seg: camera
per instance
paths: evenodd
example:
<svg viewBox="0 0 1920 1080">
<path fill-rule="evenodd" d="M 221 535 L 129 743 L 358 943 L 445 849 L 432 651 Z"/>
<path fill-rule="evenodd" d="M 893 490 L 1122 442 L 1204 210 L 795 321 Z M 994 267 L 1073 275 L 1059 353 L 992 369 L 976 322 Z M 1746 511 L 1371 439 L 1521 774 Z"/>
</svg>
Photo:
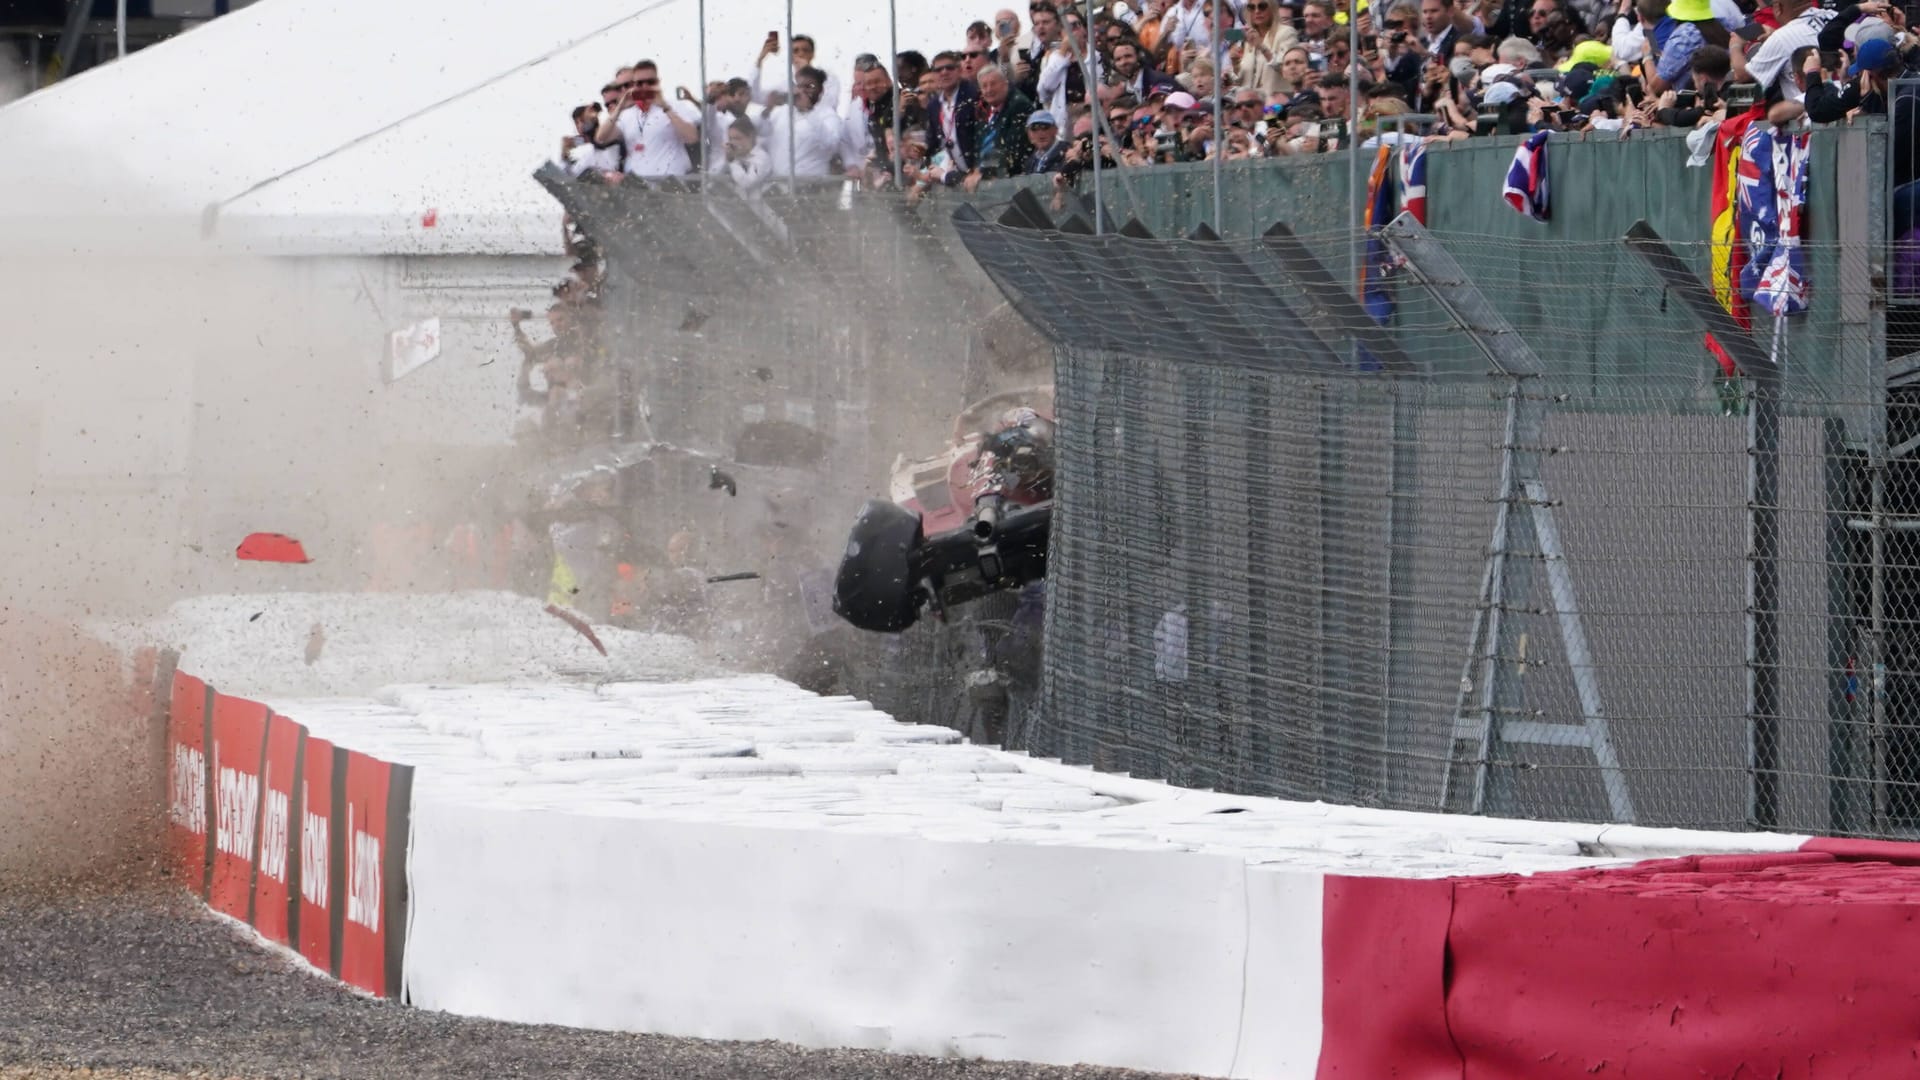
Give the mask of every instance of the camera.
<svg viewBox="0 0 1920 1080">
<path fill-rule="evenodd" d="M 1685 109 L 1695 107 L 1699 97 L 1695 90 L 1690 89 L 1677 92 L 1675 100 L 1676 107 Z"/>
<path fill-rule="evenodd" d="M 1744 112 L 1760 102 L 1762 98 L 1760 87 L 1757 83 L 1730 83 L 1724 88 L 1723 97 L 1730 113 Z"/>
<path fill-rule="evenodd" d="M 1167 131 L 1157 131 L 1154 136 L 1154 146 L 1156 154 L 1164 154 L 1173 153 L 1176 149 L 1178 140 L 1176 133 Z"/>
</svg>

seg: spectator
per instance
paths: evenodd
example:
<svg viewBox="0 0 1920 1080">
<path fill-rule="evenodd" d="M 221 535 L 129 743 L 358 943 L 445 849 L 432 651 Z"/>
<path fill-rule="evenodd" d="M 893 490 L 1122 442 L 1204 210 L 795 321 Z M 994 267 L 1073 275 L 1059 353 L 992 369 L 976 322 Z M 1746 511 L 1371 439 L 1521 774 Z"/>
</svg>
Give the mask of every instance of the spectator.
<svg viewBox="0 0 1920 1080">
<path fill-rule="evenodd" d="M 596 144 L 605 146 L 618 138 L 623 143 L 625 155 L 625 174 L 651 180 L 685 176 L 693 168 L 686 147 L 700 139 L 699 127 L 659 97 L 660 80 L 657 66 L 649 59 L 631 66 L 632 86 L 623 97 L 617 114 L 604 115 L 595 137 Z"/>
<path fill-rule="evenodd" d="M 1053 114 L 1041 109 L 1032 113 L 1026 123 L 1027 136 L 1032 148 L 1032 155 L 1023 171 L 1029 174 L 1051 174 L 1061 172 L 1065 163 L 1066 142 L 1059 138 L 1057 123 Z"/>
<path fill-rule="evenodd" d="M 927 144 L 937 152 L 944 152 L 952 166 L 963 174 L 970 169 L 971 150 L 978 142 L 979 111 L 978 106 L 979 93 L 974 84 L 961 79 L 951 53 L 943 53 L 935 59 L 936 93 L 926 104 L 928 117 Z M 942 62 L 952 65 L 941 71 Z"/>
<path fill-rule="evenodd" d="M 1174 0 L 1161 19 L 1158 42 L 1155 48 L 1155 61 L 1163 67 L 1188 55 L 1204 55 L 1209 51 L 1211 36 L 1208 24 L 1208 11 L 1204 6 L 1204 0 Z"/>
<path fill-rule="evenodd" d="M 978 21 L 967 27 L 965 49 L 962 54 L 961 73 L 963 79 L 970 82 L 974 79 L 980 66 L 991 61 L 994 54 L 994 45 L 991 28 L 986 22 Z"/>
<path fill-rule="evenodd" d="M 976 143 L 968 157 L 973 166 L 966 174 L 965 184 L 969 192 L 974 191 L 981 180 L 1022 174 L 1032 153 L 1024 126 L 1033 109 L 1031 101 L 1013 89 L 1009 75 L 1002 69 L 991 65 L 981 69 L 979 80 L 980 98 L 974 109 L 978 119 Z"/>
<path fill-rule="evenodd" d="M 1654 94 L 1661 94 L 1670 89 L 1686 89 L 1689 82 L 1690 65 L 1695 52 L 1704 46 L 1711 45 L 1726 48 L 1730 38 L 1728 30 L 1714 17 L 1708 0 L 1670 0 L 1666 15 L 1676 23 L 1660 50 L 1654 74 L 1646 80 L 1647 89 Z"/>
<path fill-rule="evenodd" d="M 1085 102 L 1085 81 L 1082 70 L 1087 42 L 1084 20 L 1076 13 L 1070 13 L 1063 21 L 1066 31 L 1041 60 L 1036 82 L 1036 94 L 1031 95 L 1037 106 L 1053 112 L 1059 116 L 1065 116 L 1070 108 Z"/>
<path fill-rule="evenodd" d="M 1048 55 L 1059 51 L 1064 32 L 1058 11 L 1049 0 L 1038 0 L 1030 5 L 1029 16 L 1032 28 L 1032 38 L 1026 49 L 1017 56 L 1011 73 L 1015 92 L 1030 100 L 1038 100 L 1040 92 L 1038 88 L 1041 69 Z"/>
<path fill-rule="evenodd" d="M 758 122 L 759 134 L 771 159 L 773 175 L 780 177 L 818 178 L 832 175 L 832 163 L 840 150 L 843 133 L 838 115 L 832 110 L 821 106 L 826 77 L 818 68 L 806 67 L 795 74 L 793 101 L 783 105 L 765 108 Z"/>
<path fill-rule="evenodd" d="M 1452 58 L 1455 44 L 1461 33 L 1455 21 L 1457 13 L 1453 0 L 1421 0 L 1418 15 L 1421 34 L 1421 43 L 1427 57 L 1439 60 L 1443 64 Z"/>
<path fill-rule="evenodd" d="M 622 166 L 622 151 L 619 142 L 603 147 L 597 144 L 595 137 L 599 127 L 602 108 L 598 103 L 578 106 L 572 113 L 573 134 L 562 138 L 561 160 L 571 175 L 578 176 L 591 172 L 618 173 Z"/>
<path fill-rule="evenodd" d="M 922 79 L 930 71 L 930 66 L 925 56 L 917 50 L 907 50 L 896 55 L 894 73 L 896 81 L 904 89 L 918 89 Z"/>
<path fill-rule="evenodd" d="M 1123 44 L 1114 50 L 1111 62 L 1114 79 L 1115 95 L 1126 94 L 1142 102 L 1147 101 L 1156 87 L 1168 94 L 1179 87 L 1173 79 L 1144 67 L 1139 45 Z"/>
<path fill-rule="evenodd" d="M 763 74 L 765 63 L 780 52 L 779 32 L 770 30 L 757 57 L 750 80 L 753 102 L 759 104 L 785 104 L 791 89 L 792 79 L 787 72 L 777 71 L 770 79 Z M 804 68 L 812 66 L 815 55 L 815 41 L 808 35 L 795 33 L 788 45 L 789 70 L 794 76 Z M 832 76 L 823 76 L 822 104 L 837 112 L 843 89 Z"/>
<path fill-rule="evenodd" d="M 1830 80 L 1817 64 L 1807 66 L 1805 84 L 1805 103 L 1809 117 L 1816 123 L 1829 123 L 1843 119 L 1855 112 L 1865 115 L 1884 115 L 1888 112 L 1889 80 L 1902 74 L 1905 64 L 1901 53 L 1893 43 L 1881 38 L 1871 38 L 1860 45 L 1845 72 L 1850 81 L 1844 85 Z"/>
<path fill-rule="evenodd" d="M 1277 83 L 1270 82 L 1263 88 L 1270 100 L 1276 96 L 1290 98 L 1301 90 L 1310 88 L 1317 84 L 1320 75 L 1312 68 L 1310 52 L 1302 45 L 1294 45 L 1286 50 L 1279 63 L 1279 79 Z"/>
<path fill-rule="evenodd" d="M 1691 61 L 1690 74 L 1693 90 L 1685 102 L 1678 91 L 1668 90 L 1659 97 L 1654 118 L 1659 125 L 1691 129 L 1702 122 L 1725 117 L 1719 96 L 1731 73 L 1731 62 L 1728 50 L 1710 45 L 1696 50 Z"/>
<path fill-rule="evenodd" d="M 1788 101 L 1799 102 L 1804 98 L 1797 72 L 1783 80 L 1779 77 L 1788 70 L 1794 54 L 1801 48 L 1817 48 L 1821 32 L 1836 15 L 1834 11 L 1813 6 L 1811 0 L 1776 0 L 1774 10 L 1780 24 L 1778 29 L 1768 34 L 1753 53 L 1744 59 L 1744 66 L 1750 77 L 1764 89 L 1774 89 L 1777 83 L 1780 94 Z"/>
<path fill-rule="evenodd" d="M 1216 83 L 1214 66 L 1211 61 L 1200 58 L 1191 61 L 1177 82 L 1197 100 L 1209 101 L 1213 98 Z"/>
<path fill-rule="evenodd" d="M 1010 69 L 1028 43 L 1023 37 L 1021 23 L 1016 13 L 1010 9 L 1003 9 L 995 13 L 993 27 L 996 43 L 993 47 L 993 57 L 992 62 Z"/>
<path fill-rule="evenodd" d="M 1232 78 L 1237 86 L 1253 90 L 1265 95 L 1284 92 L 1289 94 L 1299 86 L 1283 70 L 1286 56 L 1295 49 L 1299 38 L 1291 24 L 1280 19 L 1277 14 L 1278 0 L 1247 0 L 1242 10 L 1248 24 L 1245 40 L 1241 43 Z M 1299 54 L 1302 67 L 1310 66 L 1310 58 L 1303 48 Z"/>
<path fill-rule="evenodd" d="M 725 154 L 725 166 L 728 176 L 742 193 L 750 193 L 761 187 L 772 174 L 772 162 L 766 150 L 759 147 L 757 128 L 751 120 L 743 117 L 734 120 L 729 128 Z"/>
<path fill-rule="evenodd" d="M 708 106 L 705 110 L 708 139 L 705 160 L 706 171 L 716 173 L 724 170 L 727 164 L 726 151 L 731 126 L 735 121 L 748 117 L 748 108 L 752 100 L 751 84 L 744 78 L 735 77 L 725 81 L 710 83 L 707 89 Z"/>
<path fill-rule="evenodd" d="M 1329 53 L 1334 25 L 1332 0 L 1309 0 L 1302 7 L 1301 43 L 1308 47 L 1312 60 L 1319 61 L 1322 70 L 1332 70 Z"/>
<path fill-rule="evenodd" d="M 891 155 L 880 153 L 886 145 L 884 132 L 891 132 L 893 96 L 891 82 L 885 69 L 873 55 L 864 55 L 857 59 L 853 86 L 846 104 L 841 111 L 842 141 L 840 157 L 848 178 L 864 179 L 867 170 L 884 156 L 890 169 Z"/>
</svg>

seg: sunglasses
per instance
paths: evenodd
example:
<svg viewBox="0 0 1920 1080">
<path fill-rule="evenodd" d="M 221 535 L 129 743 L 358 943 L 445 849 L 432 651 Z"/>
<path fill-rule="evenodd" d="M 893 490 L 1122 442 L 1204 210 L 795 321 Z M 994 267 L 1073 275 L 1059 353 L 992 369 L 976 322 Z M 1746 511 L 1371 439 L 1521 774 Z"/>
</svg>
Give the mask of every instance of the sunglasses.
<svg viewBox="0 0 1920 1080">
<path fill-rule="evenodd" d="M 951 64 L 937 64 L 932 67 L 931 72 L 940 73 L 951 72 L 957 70 L 957 65 Z"/>
<path fill-rule="evenodd" d="M 1249 10 L 1267 10 L 1272 9 L 1273 5 L 1262 0 L 1255 0 L 1255 2 L 1249 2 L 1244 7 Z"/>
<path fill-rule="evenodd" d="M 660 81 L 657 77 L 650 79 L 635 79 L 631 85 L 635 87 L 654 86 L 659 85 Z"/>
</svg>

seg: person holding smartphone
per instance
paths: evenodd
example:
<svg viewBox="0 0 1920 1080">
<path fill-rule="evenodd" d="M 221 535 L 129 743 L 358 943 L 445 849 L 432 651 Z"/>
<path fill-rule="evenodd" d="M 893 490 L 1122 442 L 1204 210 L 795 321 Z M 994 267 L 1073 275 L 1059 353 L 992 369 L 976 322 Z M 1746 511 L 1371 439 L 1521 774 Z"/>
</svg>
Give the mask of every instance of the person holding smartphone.
<svg viewBox="0 0 1920 1080">
<path fill-rule="evenodd" d="M 619 108 L 604 116 L 596 132 L 596 142 L 603 145 L 620 139 L 625 149 L 624 174 L 649 179 L 681 177 L 693 170 L 687 147 L 701 139 L 698 123 L 682 114 L 660 97 L 661 80 L 656 63 L 648 59 L 631 66 L 631 86 L 620 99 Z"/>
</svg>

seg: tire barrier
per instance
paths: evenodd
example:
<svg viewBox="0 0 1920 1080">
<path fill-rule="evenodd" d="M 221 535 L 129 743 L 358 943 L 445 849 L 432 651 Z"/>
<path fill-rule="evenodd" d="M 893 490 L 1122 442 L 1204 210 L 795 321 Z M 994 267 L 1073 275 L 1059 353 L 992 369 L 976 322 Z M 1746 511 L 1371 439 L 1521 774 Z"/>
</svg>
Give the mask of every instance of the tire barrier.
<svg viewBox="0 0 1920 1080">
<path fill-rule="evenodd" d="M 169 846 L 174 873 L 214 911 L 244 922 L 270 942 L 292 949 L 315 968 L 375 996 L 397 997 L 403 984 L 407 898 L 406 859 L 413 770 L 313 737 L 305 726 L 255 701 L 226 695 L 192 675 L 174 674 L 168 725 Z"/>
<path fill-rule="evenodd" d="M 1920 964 L 1902 962 L 1920 897 L 1920 846 L 1405 813 L 1196 792 L 952 742 L 950 731 L 902 726 L 857 700 L 818 697 L 766 676 L 652 684 L 393 687 L 371 700 L 250 701 L 176 672 L 168 712 L 172 856 L 183 882 L 210 905 L 358 989 L 425 1007 L 504 1020 L 930 1055 L 1094 1064 L 1229 1077 L 1504 1080 L 1667 1075 L 1907 1076 L 1919 1048 L 1900 1021 L 1920 1002 Z"/>
</svg>

